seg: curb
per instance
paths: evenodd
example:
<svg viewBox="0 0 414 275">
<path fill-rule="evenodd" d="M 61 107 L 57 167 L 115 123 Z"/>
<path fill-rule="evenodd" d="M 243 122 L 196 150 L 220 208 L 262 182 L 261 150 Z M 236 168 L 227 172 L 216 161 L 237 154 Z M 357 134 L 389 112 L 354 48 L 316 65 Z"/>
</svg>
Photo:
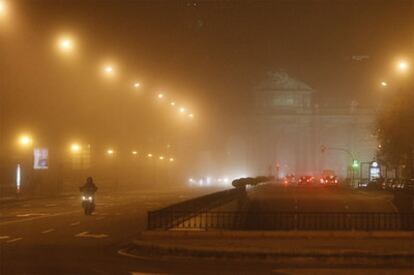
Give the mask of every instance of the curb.
<svg viewBox="0 0 414 275">
<path fill-rule="evenodd" d="M 397 253 L 379 253 L 357 250 L 351 250 L 341 251 L 336 250 L 323 252 L 319 251 L 272 251 L 268 252 L 262 251 L 224 250 L 201 248 L 189 248 L 184 246 L 174 245 L 163 245 L 141 240 L 135 240 L 131 246 L 127 249 L 127 253 L 136 257 L 156 258 L 157 257 L 184 258 L 209 259 L 243 260 L 260 261 L 269 261 L 281 264 L 294 265 L 292 264 L 327 266 L 337 265 L 356 266 L 389 266 L 414 267 L 414 253 L 407 253 L 403 252 Z"/>
<path fill-rule="evenodd" d="M 169 239 L 174 238 L 180 239 L 181 238 L 194 238 L 198 239 L 213 238 L 261 238 L 259 239 L 268 238 L 283 239 L 287 238 L 294 239 L 330 239 L 334 238 L 341 239 L 414 239 L 414 231 L 218 231 L 212 230 L 182 231 L 178 230 L 162 231 L 152 231 L 148 230 L 140 233 L 140 238 L 144 240 L 160 239 L 167 238 Z"/>
</svg>

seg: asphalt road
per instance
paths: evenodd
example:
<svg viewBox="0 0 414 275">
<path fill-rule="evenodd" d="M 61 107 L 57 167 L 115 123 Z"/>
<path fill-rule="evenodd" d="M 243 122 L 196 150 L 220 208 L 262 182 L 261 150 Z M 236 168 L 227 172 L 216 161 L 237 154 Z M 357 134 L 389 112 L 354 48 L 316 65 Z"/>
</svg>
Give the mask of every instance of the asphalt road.
<svg viewBox="0 0 414 275">
<path fill-rule="evenodd" d="M 108 196 L 98 194 L 96 212 L 91 216 L 85 216 L 80 206 L 80 198 L 74 197 L 35 200 L 1 205 L 0 220 L 0 274 L 123 274 L 146 273 L 166 273 L 217 274 L 221 273 L 244 274 L 267 274 L 285 268 L 271 263 L 237 262 L 222 260 L 187 260 L 155 258 L 150 256 L 143 258 L 137 258 L 120 255 L 119 251 L 127 246 L 146 226 L 146 211 L 195 196 L 200 195 L 200 192 L 172 192 L 170 193 L 130 193 L 126 195 Z M 317 204 L 319 210 L 334 209 L 364 209 L 369 206 L 373 210 L 395 211 L 385 197 L 379 201 L 372 196 L 372 204 L 365 202 L 365 194 L 356 194 L 356 200 L 344 190 L 318 190 L 282 189 L 272 185 L 260 187 L 249 194 L 253 201 L 259 202 L 260 207 L 271 207 L 275 209 L 315 210 L 315 198 L 326 198 L 323 203 Z"/>
<path fill-rule="evenodd" d="M 312 186 L 285 186 L 281 184 L 268 184 L 259 186 L 248 193 L 249 205 L 248 209 L 251 211 L 256 211 L 307 212 L 398 212 L 392 201 L 393 195 L 386 191 L 364 191 L 341 187 L 322 186 L 318 185 Z"/>
<path fill-rule="evenodd" d="M 85 216 L 80 205 L 80 197 L 70 197 L 55 199 L 43 199 L 13 203 L 6 203 L 1 205 L 0 220 L 0 274 L 131 274 L 135 272 L 185 271 L 192 267 L 177 263 L 171 263 L 167 261 L 147 260 L 141 260 L 119 255 L 118 251 L 128 245 L 146 227 L 146 214 L 148 210 L 157 208 L 205 193 L 208 190 L 164 193 L 130 193 L 126 195 L 108 196 L 98 194 L 96 212 L 91 216 Z"/>
</svg>

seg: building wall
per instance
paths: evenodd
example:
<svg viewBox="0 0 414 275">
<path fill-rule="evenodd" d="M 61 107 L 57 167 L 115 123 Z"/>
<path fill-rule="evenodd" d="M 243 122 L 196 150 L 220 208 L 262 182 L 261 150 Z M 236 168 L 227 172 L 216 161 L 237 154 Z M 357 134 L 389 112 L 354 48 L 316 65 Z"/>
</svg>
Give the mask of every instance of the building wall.
<svg viewBox="0 0 414 275">
<path fill-rule="evenodd" d="M 342 148 L 352 152 L 359 161 L 372 161 L 375 155 L 376 141 L 370 132 L 374 118 L 373 114 L 355 113 L 351 114 L 323 114 L 313 113 L 302 115 L 279 115 L 275 114 L 269 115 L 264 114 L 251 116 L 245 119 L 244 133 L 240 133 L 246 146 L 246 153 L 240 153 L 239 156 L 246 156 L 245 160 L 237 160 L 241 163 L 247 163 L 252 173 L 257 174 L 269 174 L 269 170 L 275 174 L 276 165 L 280 167 L 280 176 L 291 173 L 319 175 L 323 170 L 328 169 L 334 170 L 339 175 L 345 177 L 347 173 L 347 168 L 352 162 L 352 158 L 345 152 L 337 150 L 327 150 L 322 154 L 321 145 L 331 148 Z"/>
</svg>

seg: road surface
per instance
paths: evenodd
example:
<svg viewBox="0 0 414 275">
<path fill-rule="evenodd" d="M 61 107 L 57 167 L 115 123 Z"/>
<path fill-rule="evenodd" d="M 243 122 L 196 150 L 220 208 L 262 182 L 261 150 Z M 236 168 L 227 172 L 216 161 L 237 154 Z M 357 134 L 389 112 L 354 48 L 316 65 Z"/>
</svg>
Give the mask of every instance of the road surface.
<svg viewBox="0 0 414 275">
<path fill-rule="evenodd" d="M 364 191 L 341 187 L 322 186 L 318 185 L 312 186 L 285 186 L 281 184 L 268 184 L 259 186 L 251 191 L 248 196 L 249 200 L 249 211 L 264 211 L 275 212 L 279 211 L 296 212 L 398 212 L 392 202 L 393 194 L 386 191 Z"/>
<path fill-rule="evenodd" d="M 147 258 L 134 258 L 120 255 L 118 252 L 129 244 L 146 227 L 146 211 L 198 195 L 193 192 L 173 192 L 164 194 L 148 193 L 111 196 L 98 195 L 96 212 L 91 216 L 85 216 L 80 206 L 80 201 L 78 197 L 70 197 L 58 199 L 45 199 L 5 204 L 1 205 L 0 228 L 0 274 L 124 274 L 147 273 L 195 273 L 199 274 L 240 273 L 266 274 L 279 271 L 284 268 L 271 263 L 237 262 L 222 260 L 201 260 L 153 259 L 149 254 Z M 276 209 L 308 210 L 314 206 L 315 196 L 298 190 L 282 189 L 272 186 L 264 186 L 251 193 L 252 198 L 269 203 L 266 207 L 271 206 Z M 319 196 L 329 197 L 335 194 L 340 201 L 330 199 L 319 206 L 324 208 L 349 207 L 353 210 L 357 210 L 359 205 L 365 207 L 365 203 L 354 205 L 347 194 L 333 191 L 322 191 Z M 277 191 L 268 200 L 270 190 Z"/>
</svg>

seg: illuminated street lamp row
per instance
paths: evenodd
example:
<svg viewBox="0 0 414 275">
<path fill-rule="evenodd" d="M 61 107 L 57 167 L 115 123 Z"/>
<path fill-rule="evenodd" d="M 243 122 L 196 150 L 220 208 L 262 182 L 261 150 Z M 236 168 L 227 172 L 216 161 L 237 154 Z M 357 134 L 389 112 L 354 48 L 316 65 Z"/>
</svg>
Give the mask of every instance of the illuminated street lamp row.
<svg viewBox="0 0 414 275">
<path fill-rule="evenodd" d="M 187 115 L 190 119 L 192 119 L 194 118 L 194 114 L 190 112 L 184 107 L 179 107 L 178 110 L 179 113 L 183 115 Z M 164 100 L 166 97 L 164 93 L 159 93 L 157 96 L 158 99 L 160 100 Z M 174 101 L 170 101 L 169 105 L 174 108 L 176 107 L 177 103 Z"/>
<path fill-rule="evenodd" d="M 63 36 L 58 39 L 58 47 L 60 51 L 66 54 L 71 52 L 74 50 L 75 44 L 74 39 L 69 36 L 65 35 L 67 36 Z M 112 77 L 114 76 L 116 72 L 114 68 L 113 64 L 108 63 L 103 66 L 102 69 L 103 74 L 107 77 Z M 180 107 L 177 111 L 181 114 L 187 115 L 190 119 L 194 119 L 194 114 L 187 111 L 185 107 Z M 141 83 L 137 81 L 136 81 L 132 83 L 132 87 L 135 89 L 139 89 L 141 87 Z M 165 94 L 161 93 L 157 93 L 157 99 L 162 100 L 166 98 Z M 176 102 L 172 101 L 171 100 L 170 104 L 173 108 L 174 107 L 176 106 Z"/>
<path fill-rule="evenodd" d="M 168 160 L 170 162 L 174 162 L 175 160 L 173 157 L 167 158 L 162 155 L 157 158 L 160 160 Z M 150 153 L 149 153 L 148 152 L 147 157 L 150 159 L 154 157 L 154 155 Z"/>
<path fill-rule="evenodd" d="M 18 137 L 18 142 L 21 147 L 26 148 L 31 147 L 33 144 L 33 139 L 30 135 L 24 134 L 23 134 Z M 82 149 L 81 145 L 77 143 L 74 143 L 70 144 L 70 151 L 75 154 L 80 153 Z M 173 157 L 167 158 L 162 155 L 158 156 L 159 160 L 164 160 L 166 159 L 171 162 L 174 162 L 175 160 Z M 109 148 L 105 151 L 107 155 L 111 156 L 115 154 L 115 150 L 111 148 Z M 131 150 L 131 154 L 135 156 L 139 153 L 135 150 Z M 148 152 L 147 157 L 152 159 L 153 155 L 153 154 Z"/>
</svg>

